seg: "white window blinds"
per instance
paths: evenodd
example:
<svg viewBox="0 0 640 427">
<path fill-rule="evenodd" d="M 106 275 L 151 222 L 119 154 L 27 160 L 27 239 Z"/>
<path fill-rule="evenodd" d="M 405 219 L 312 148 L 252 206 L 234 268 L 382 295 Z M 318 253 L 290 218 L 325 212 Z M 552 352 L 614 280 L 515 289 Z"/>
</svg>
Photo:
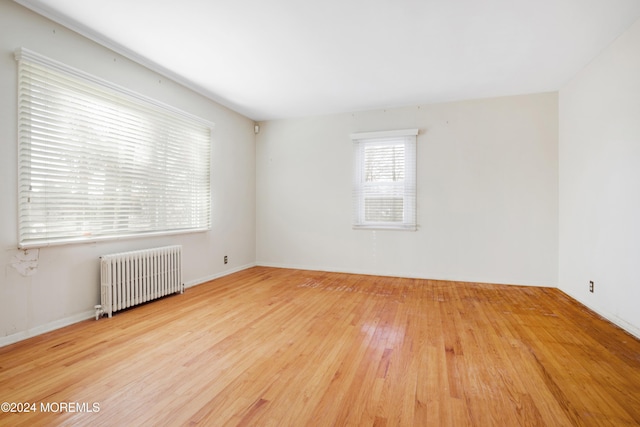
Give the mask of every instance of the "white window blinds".
<svg viewBox="0 0 640 427">
<path fill-rule="evenodd" d="M 352 135 L 355 155 L 353 194 L 353 228 L 395 229 L 416 230 L 416 141 L 417 129 L 396 131 L 359 133 Z"/>
<path fill-rule="evenodd" d="M 211 125 L 192 116 L 123 89 L 24 49 L 16 51 L 19 80 L 18 106 L 19 138 L 18 168 L 19 226 L 19 244 L 21 248 L 134 236 L 206 230 L 210 228 L 210 139 Z"/>
</svg>

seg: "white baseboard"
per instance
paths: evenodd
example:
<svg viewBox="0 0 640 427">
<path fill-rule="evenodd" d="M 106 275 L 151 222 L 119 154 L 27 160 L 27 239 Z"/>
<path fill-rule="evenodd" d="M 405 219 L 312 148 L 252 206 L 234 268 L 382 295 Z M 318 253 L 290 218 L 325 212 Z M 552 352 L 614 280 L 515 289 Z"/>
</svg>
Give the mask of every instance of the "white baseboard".
<svg viewBox="0 0 640 427">
<path fill-rule="evenodd" d="M 559 289 L 564 293 L 597 314 L 601 317 L 619 327 L 635 337 L 635 338 L 640 339 L 640 328 L 624 320 L 613 314 L 592 305 L 591 305 L 572 294 L 562 289 Z"/>
<path fill-rule="evenodd" d="M 414 279 L 423 279 L 423 277 L 409 274 L 402 274 L 376 271 L 353 269 L 326 267 L 290 264 L 286 264 L 265 262 L 258 262 L 256 265 L 258 266 L 276 268 L 302 270 L 326 272 L 350 274 L 390 277 L 398 277 Z M 445 279 L 439 279 L 429 278 L 433 280 L 447 280 Z"/>
<path fill-rule="evenodd" d="M 292 265 L 263 262 L 258 262 L 257 265 L 266 267 L 305 270 L 343 273 L 352 274 L 373 275 L 421 279 L 451 281 L 462 282 L 483 283 L 500 284 L 496 282 L 479 282 L 476 280 L 472 280 L 461 278 L 451 279 L 453 278 L 419 277 L 414 275 L 392 274 L 388 274 L 376 272 L 345 269 L 334 269 L 315 266 L 310 266 Z M 610 313 L 604 311 L 585 302 L 554 285 L 549 285 L 545 287 L 557 288 L 585 306 L 590 310 L 639 339 L 640 339 L 640 329 L 636 326 Z M 501 283 L 509 285 L 532 286 L 545 286 L 538 284 Z"/>
<path fill-rule="evenodd" d="M 396 277 L 412 279 L 434 280 L 438 281 L 459 282 L 505 285 L 540 287 L 556 287 L 555 284 L 507 282 L 503 281 L 481 280 L 468 277 L 447 277 L 429 276 L 406 272 L 391 272 L 351 269 L 313 266 L 274 263 L 264 262 L 257 262 L 256 265 L 259 266 L 277 268 L 303 270 L 329 272 L 364 275 L 369 275 L 387 277 Z"/>
<path fill-rule="evenodd" d="M 95 310 L 89 310 L 69 317 L 51 322 L 10 335 L 4 337 L 0 337 L 0 347 L 5 346 L 61 328 L 95 317 Z M 185 288 L 196 286 L 258 265 L 267 267 L 293 269 L 320 271 L 348 273 L 348 274 L 379 275 L 385 276 L 385 274 L 374 273 L 354 270 L 348 271 L 338 271 L 341 269 L 325 269 L 316 267 L 285 265 L 273 263 L 251 263 L 209 276 L 190 281 L 185 283 Z M 612 314 L 585 303 L 576 297 L 563 290 L 562 291 L 602 317 L 639 339 L 640 339 L 640 330 L 639 328 Z M 401 276 L 409 278 L 420 278 L 422 277 Z M 451 280 L 449 279 L 435 279 L 431 278 L 431 280 Z M 397 276 L 391 274 L 387 276 Z"/>
<path fill-rule="evenodd" d="M 30 338 L 58 329 L 95 317 L 95 310 L 93 310 L 83 312 L 78 314 L 41 325 L 10 335 L 4 337 L 0 337 L 0 347 L 8 345 Z"/>
<path fill-rule="evenodd" d="M 254 263 L 250 263 L 242 266 L 238 267 L 228 270 L 209 276 L 185 282 L 185 288 L 189 288 L 195 286 L 217 279 L 237 272 L 245 270 L 249 268 L 255 267 L 257 265 Z"/>
<path fill-rule="evenodd" d="M 30 338 L 86 320 L 95 317 L 95 310 L 93 310 L 83 312 L 76 315 L 44 324 L 10 335 L 4 337 L 0 337 L 0 347 L 6 346 Z M 250 268 L 256 265 L 251 263 L 206 277 L 190 281 L 185 283 L 185 288 L 191 287 Z"/>
</svg>

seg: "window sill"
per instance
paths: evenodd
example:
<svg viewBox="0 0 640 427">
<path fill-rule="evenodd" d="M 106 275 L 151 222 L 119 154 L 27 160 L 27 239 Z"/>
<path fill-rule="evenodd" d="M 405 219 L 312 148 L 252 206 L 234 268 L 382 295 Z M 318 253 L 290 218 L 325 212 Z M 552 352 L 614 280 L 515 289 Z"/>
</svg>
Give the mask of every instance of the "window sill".
<svg viewBox="0 0 640 427">
<path fill-rule="evenodd" d="M 352 228 L 354 230 L 380 230 L 401 231 L 417 231 L 417 226 L 413 225 L 401 226 L 396 226 L 380 224 L 374 225 L 353 225 Z"/>
</svg>

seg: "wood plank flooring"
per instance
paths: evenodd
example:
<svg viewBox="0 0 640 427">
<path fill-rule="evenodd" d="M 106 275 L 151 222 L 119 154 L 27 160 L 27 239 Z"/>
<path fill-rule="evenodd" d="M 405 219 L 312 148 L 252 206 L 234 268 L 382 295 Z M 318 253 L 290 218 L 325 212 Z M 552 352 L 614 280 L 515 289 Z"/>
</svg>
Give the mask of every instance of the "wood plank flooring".
<svg viewBox="0 0 640 427">
<path fill-rule="evenodd" d="M 57 425 L 125 426 L 467 426 L 613 426 L 640 425 L 640 341 L 594 314 L 557 289 L 463 283 L 353 275 L 256 267 L 187 290 L 183 293 L 117 314 L 112 319 L 90 320 L 0 349 L 0 402 L 34 403 L 35 413 L 0 413 L 0 425 L 20 426 Z"/>
</svg>

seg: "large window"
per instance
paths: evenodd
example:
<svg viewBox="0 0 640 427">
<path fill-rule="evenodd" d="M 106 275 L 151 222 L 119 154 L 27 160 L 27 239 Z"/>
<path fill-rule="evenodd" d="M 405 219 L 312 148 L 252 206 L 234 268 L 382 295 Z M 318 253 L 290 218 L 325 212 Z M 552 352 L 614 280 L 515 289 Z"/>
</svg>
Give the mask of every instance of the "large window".
<svg viewBox="0 0 640 427">
<path fill-rule="evenodd" d="M 355 156 L 353 194 L 353 228 L 416 230 L 416 141 L 417 129 L 393 131 L 359 133 L 351 135 L 354 145 Z"/>
<path fill-rule="evenodd" d="M 16 51 L 19 75 L 18 124 L 19 150 L 18 154 L 19 244 L 21 248 L 134 236 L 206 230 L 210 228 L 210 136 L 212 124 L 93 77 L 24 49 Z"/>
</svg>

